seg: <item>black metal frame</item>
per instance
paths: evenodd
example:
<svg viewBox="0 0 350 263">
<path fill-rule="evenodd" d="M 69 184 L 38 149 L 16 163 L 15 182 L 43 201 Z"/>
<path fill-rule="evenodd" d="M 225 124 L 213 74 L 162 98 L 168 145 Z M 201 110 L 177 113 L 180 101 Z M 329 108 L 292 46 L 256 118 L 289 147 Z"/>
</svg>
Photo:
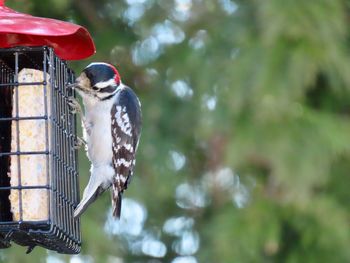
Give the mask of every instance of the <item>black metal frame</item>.
<svg viewBox="0 0 350 263">
<path fill-rule="evenodd" d="M 18 47 L 7 49 L 0 49 L 0 192 L 0 248 L 10 247 L 10 240 L 27 247 L 29 252 L 37 245 L 62 253 L 72 254 L 80 252 L 81 239 L 79 219 L 73 219 L 73 212 L 79 200 L 79 191 L 77 165 L 77 152 L 75 148 L 76 134 L 76 117 L 71 113 L 67 102 L 69 97 L 75 96 L 74 91 L 64 87 L 74 81 L 74 72 L 67 67 L 66 63 L 58 58 L 54 53 L 53 49 L 48 47 Z M 11 186 L 7 172 L 10 168 L 10 155 L 39 155 L 46 155 L 47 185 L 25 186 L 21 184 L 21 173 L 20 158 L 18 158 L 18 186 Z M 18 103 L 16 103 L 16 116 L 12 116 L 13 98 L 18 100 L 18 88 L 23 85 L 42 85 L 44 90 L 44 104 L 45 114 L 41 116 L 19 116 Z M 49 217 L 47 221 L 23 221 L 22 198 L 21 194 L 23 189 L 47 189 L 49 201 Z M 45 120 L 45 139 L 46 149 L 42 151 L 22 152 L 19 145 L 19 132 L 18 125 L 21 120 Z M 33 68 L 43 71 L 44 82 L 18 83 L 18 73 L 23 68 Z M 13 221 L 9 197 L 11 190 L 18 190 L 19 198 L 19 207 L 20 221 Z M 17 128 L 16 132 L 17 150 L 11 153 L 11 125 L 12 121 L 16 122 Z M 46 90 L 50 88 L 50 97 Z"/>
</svg>

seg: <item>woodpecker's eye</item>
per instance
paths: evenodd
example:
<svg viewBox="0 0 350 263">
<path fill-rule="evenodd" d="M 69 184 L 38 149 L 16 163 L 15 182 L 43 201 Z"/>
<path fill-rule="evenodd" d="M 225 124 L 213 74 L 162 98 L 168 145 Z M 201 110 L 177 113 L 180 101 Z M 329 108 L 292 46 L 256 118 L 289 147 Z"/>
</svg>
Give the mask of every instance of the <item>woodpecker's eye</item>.
<svg viewBox="0 0 350 263">
<path fill-rule="evenodd" d="M 95 86 L 93 86 L 92 89 L 96 91 L 100 91 L 102 89 Z"/>
</svg>

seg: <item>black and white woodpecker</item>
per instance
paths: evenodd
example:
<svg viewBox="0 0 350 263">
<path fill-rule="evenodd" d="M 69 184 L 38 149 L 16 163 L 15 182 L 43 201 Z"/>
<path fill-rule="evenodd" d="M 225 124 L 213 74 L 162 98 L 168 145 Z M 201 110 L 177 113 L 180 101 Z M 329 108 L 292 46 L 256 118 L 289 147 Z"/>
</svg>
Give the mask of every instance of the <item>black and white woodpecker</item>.
<svg viewBox="0 0 350 263">
<path fill-rule="evenodd" d="M 110 64 L 101 62 L 90 64 L 85 68 L 77 79 L 75 83 L 71 85 L 82 98 L 85 111 L 83 112 L 78 102 L 74 99 L 70 99 L 70 105 L 75 111 L 79 111 L 82 116 L 83 136 L 86 143 L 87 155 L 91 163 L 90 176 L 89 182 L 85 189 L 81 200 L 74 212 L 74 217 L 79 217 L 96 198 L 109 188 L 112 187 L 112 208 L 114 217 L 119 218 L 121 211 L 122 194 L 130 182 L 135 165 L 135 156 L 139 141 L 141 130 L 141 105 L 139 100 L 133 90 L 122 83 L 120 76 L 116 68 Z"/>
</svg>

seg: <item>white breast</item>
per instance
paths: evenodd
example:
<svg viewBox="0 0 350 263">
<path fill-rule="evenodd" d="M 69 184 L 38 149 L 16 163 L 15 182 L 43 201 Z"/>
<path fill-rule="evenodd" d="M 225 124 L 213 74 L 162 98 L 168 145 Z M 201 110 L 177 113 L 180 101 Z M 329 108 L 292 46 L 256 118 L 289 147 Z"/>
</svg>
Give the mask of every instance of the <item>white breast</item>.
<svg viewBox="0 0 350 263">
<path fill-rule="evenodd" d="M 85 139 L 87 143 L 88 147 L 88 157 L 93 165 L 93 166 L 97 166 L 106 165 L 110 164 L 112 160 L 112 146 L 111 123 L 111 108 L 113 104 L 113 98 L 105 101 L 96 101 L 95 99 L 89 100 L 84 99 L 85 111 L 85 116 L 86 122 L 88 126 L 88 130 L 85 134 Z"/>
</svg>

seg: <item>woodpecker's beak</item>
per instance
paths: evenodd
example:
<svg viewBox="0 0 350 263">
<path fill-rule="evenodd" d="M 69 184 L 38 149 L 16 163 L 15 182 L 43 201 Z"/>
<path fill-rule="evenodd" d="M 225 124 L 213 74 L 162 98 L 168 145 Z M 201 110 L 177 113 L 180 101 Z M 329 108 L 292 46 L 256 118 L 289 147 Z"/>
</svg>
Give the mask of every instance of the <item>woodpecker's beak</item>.
<svg viewBox="0 0 350 263">
<path fill-rule="evenodd" d="M 83 90 L 82 87 L 81 87 L 79 82 L 77 82 L 70 84 L 66 85 L 66 88 L 76 90 Z"/>
</svg>

